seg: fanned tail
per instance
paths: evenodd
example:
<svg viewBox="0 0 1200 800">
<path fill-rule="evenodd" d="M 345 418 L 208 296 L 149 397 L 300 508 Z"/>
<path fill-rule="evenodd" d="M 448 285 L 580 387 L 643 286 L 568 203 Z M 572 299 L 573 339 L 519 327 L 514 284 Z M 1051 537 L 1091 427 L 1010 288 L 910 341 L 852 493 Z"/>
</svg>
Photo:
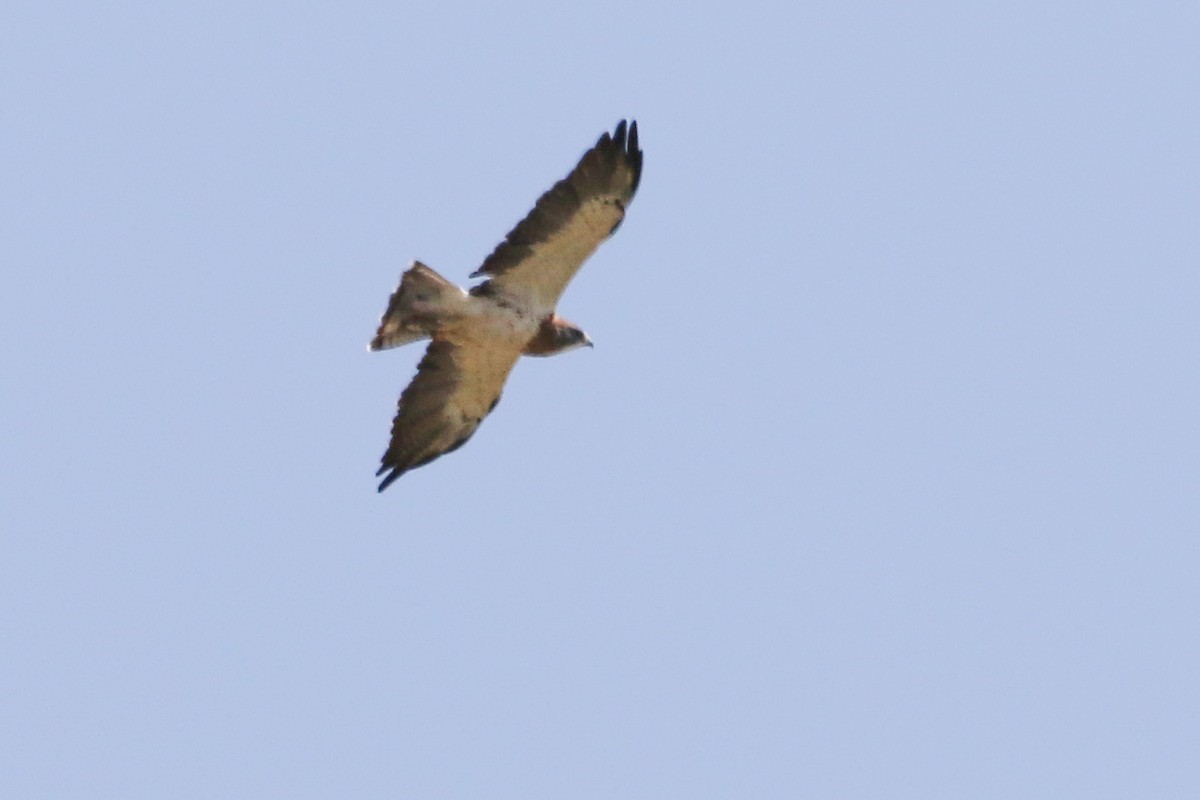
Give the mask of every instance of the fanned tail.
<svg viewBox="0 0 1200 800">
<path fill-rule="evenodd" d="M 446 320 L 458 313 L 458 307 L 464 300 L 465 294 L 461 289 L 424 264 L 415 261 L 403 275 L 399 286 L 389 299 L 388 307 L 382 317 L 377 331 L 369 346 L 369 350 L 377 351 L 399 346 L 431 337 Z"/>
</svg>

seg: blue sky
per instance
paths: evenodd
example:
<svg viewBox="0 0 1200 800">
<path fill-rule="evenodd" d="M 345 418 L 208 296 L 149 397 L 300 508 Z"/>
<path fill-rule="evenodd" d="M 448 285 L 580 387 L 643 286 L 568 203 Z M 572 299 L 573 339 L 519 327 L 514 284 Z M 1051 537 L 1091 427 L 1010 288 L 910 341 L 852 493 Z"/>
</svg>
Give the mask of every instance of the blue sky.
<svg viewBox="0 0 1200 800">
<path fill-rule="evenodd" d="M 1183 797 L 1200 785 L 1194 747 L 1200 703 L 1200 415 L 1199 65 L 1193 40 L 1200 14 L 1187 4 L 1024 3 L 604 4 L 14 3 L 0 19 L 0 232 L 3 411 L 0 427 L 0 679 L 0 794 L 6 797 L 1034 798 Z M 598 135 L 624 116 L 639 119 L 646 162 L 642 186 L 623 227 L 569 287 L 559 310 L 588 330 L 597 348 L 518 364 L 499 406 L 468 446 L 376 493 L 373 473 L 420 346 L 371 355 L 364 349 L 402 269 L 415 257 L 460 282 Z"/>
</svg>

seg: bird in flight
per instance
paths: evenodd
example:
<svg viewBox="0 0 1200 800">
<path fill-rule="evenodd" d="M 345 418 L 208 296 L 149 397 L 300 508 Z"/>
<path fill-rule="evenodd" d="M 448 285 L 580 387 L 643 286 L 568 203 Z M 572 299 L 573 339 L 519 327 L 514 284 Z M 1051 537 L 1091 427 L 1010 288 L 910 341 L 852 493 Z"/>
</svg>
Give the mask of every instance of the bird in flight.
<svg viewBox="0 0 1200 800">
<path fill-rule="evenodd" d="M 556 305 L 566 286 L 585 261 L 618 228 L 637 189 L 642 169 L 637 124 L 622 121 L 585 153 L 570 174 L 547 191 L 471 276 L 488 278 L 466 291 L 420 262 L 413 262 L 390 299 L 369 349 L 374 352 L 425 339 L 432 339 L 412 381 L 400 396 L 389 443 L 376 475 L 386 475 L 378 487 L 380 492 L 404 474 L 462 446 L 497 404 L 507 377 L 521 355 L 549 356 L 592 344 L 582 329 L 556 314 Z"/>
</svg>

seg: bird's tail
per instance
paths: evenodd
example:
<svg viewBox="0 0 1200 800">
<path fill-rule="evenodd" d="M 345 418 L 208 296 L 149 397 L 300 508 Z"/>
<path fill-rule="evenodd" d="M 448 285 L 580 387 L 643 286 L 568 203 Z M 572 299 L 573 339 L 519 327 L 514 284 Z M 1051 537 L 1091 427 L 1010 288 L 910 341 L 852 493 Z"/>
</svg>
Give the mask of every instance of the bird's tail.
<svg viewBox="0 0 1200 800">
<path fill-rule="evenodd" d="M 420 262 L 415 262 L 403 275 L 399 287 L 391 296 L 376 333 L 369 345 L 369 350 L 376 351 L 390 348 L 431 337 L 446 322 L 458 314 L 459 308 L 465 299 L 465 294 L 460 288 Z"/>
</svg>

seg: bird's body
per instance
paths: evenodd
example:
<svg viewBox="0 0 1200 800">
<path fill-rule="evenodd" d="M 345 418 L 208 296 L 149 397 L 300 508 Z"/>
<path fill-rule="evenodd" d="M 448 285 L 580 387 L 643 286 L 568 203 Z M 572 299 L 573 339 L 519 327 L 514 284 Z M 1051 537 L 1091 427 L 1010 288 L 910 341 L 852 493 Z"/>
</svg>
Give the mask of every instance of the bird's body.
<svg viewBox="0 0 1200 800">
<path fill-rule="evenodd" d="M 623 120 L 612 134 L 604 134 L 570 174 L 544 194 L 533 209 L 508 235 L 471 277 L 488 276 L 488 280 L 465 291 L 419 262 L 414 262 L 391 297 L 369 349 L 381 350 L 428 338 L 432 340 L 415 377 L 402 394 L 392 428 L 392 438 L 377 474 L 388 473 L 378 488 L 382 490 L 408 470 L 423 465 L 465 443 L 498 402 L 508 376 L 520 355 L 545 356 L 592 344 L 583 331 L 555 313 L 557 302 L 569 281 L 598 246 L 617 229 L 640 180 L 642 157 L 635 123 L 627 128 Z"/>
</svg>

